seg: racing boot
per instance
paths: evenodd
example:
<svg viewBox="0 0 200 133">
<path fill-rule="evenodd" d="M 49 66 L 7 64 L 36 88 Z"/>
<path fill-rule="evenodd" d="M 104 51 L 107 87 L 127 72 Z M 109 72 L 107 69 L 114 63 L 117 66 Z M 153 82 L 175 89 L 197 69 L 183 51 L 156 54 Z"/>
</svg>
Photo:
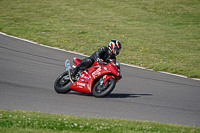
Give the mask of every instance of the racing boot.
<svg viewBox="0 0 200 133">
<path fill-rule="evenodd" d="M 75 67 L 73 70 L 72 69 L 70 73 L 72 78 L 73 77 L 77 74 L 77 71 Z"/>
<path fill-rule="evenodd" d="M 72 70 L 71 71 L 70 75 L 71 73 L 71 77 L 75 77 L 75 76 L 80 68 L 80 64 L 77 66 Z"/>
</svg>

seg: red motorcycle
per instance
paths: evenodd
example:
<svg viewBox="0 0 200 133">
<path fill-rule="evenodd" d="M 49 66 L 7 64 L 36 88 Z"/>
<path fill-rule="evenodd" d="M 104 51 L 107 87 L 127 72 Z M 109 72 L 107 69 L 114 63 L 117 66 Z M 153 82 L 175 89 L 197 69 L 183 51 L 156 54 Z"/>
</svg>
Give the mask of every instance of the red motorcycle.
<svg viewBox="0 0 200 133">
<path fill-rule="evenodd" d="M 116 83 L 122 78 L 120 70 L 120 61 L 116 60 L 109 59 L 107 62 L 102 62 L 101 64 L 95 61 L 93 65 L 91 67 L 84 70 L 79 70 L 79 72 L 73 77 L 71 77 L 70 73 L 71 69 L 70 60 L 66 60 L 65 63 L 66 71 L 59 76 L 56 80 L 54 84 L 54 88 L 57 93 L 59 93 L 64 94 L 69 92 L 72 90 L 84 93 L 91 93 L 96 97 L 104 97 L 111 93 L 115 87 Z M 76 66 L 83 60 L 75 57 L 73 60 Z"/>
</svg>

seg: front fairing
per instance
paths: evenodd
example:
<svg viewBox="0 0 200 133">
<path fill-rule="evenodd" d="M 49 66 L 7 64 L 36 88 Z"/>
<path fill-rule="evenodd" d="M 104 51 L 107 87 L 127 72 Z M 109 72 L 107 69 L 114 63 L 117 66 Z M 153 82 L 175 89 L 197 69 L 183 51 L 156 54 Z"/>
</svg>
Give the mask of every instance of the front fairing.
<svg viewBox="0 0 200 133">
<path fill-rule="evenodd" d="M 116 78 L 116 83 L 120 78 L 121 80 L 122 75 L 121 77 L 120 65 L 120 61 L 116 59 L 111 59 L 113 60 L 110 59 L 111 62 L 109 63 L 110 67 L 109 66 L 112 75 Z"/>
</svg>

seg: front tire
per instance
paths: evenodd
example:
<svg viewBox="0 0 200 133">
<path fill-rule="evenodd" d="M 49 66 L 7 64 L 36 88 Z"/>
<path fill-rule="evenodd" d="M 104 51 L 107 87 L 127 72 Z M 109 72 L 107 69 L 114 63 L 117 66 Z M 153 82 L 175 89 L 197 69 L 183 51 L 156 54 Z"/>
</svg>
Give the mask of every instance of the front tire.
<svg viewBox="0 0 200 133">
<path fill-rule="evenodd" d="M 116 83 L 116 80 L 113 78 L 108 78 L 108 79 L 105 84 L 103 82 L 103 85 L 100 85 L 100 80 L 97 82 L 93 88 L 92 92 L 95 97 L 104 97 L 111 93 L 115 87 Z"/>
<path fill-rule="evenodd" d="M 67 78 L 69 77 L 68 72 L 67 70 L 66 72 L 62 73 L 56 80 L 54 84 L 54 88 L 57 93 L 61 94 L 65 94 L 71 91 L 72 90 L 68 87 L 72 84 L 71 81 Z"/>
</svg>

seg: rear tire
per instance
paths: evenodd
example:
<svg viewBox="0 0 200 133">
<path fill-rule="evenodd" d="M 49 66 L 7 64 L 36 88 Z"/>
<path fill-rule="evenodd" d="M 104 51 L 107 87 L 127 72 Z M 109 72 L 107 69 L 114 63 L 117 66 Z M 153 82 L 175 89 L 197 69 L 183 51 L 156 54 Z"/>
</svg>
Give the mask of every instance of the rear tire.
<svg viewBox="0 0 200 133">
<path fill-rule="evenodd" d="M 71 91 L 70 87 L 68 87 L 72 84 L 70 80 L 68 78 L 67 81 L 64 77 L 68 76 L 68 71 L 67 71 L 63 73 L 56 79 L 56 80 L 54 84 L 54 88 L 57 93 L 61 94 L 65 94 Z"/>
<path fill-rule="evenodd" d="M 93 88 L 92 92 L 95 97 L 104 97 L 111 93 L 115 87 L 116 83 L 116 80 L 113 78 L 108 78 L 108 79 L 105 84 L 101 85 L 100 84 L 100 80 L 97 82 Z"/>
</svg>

